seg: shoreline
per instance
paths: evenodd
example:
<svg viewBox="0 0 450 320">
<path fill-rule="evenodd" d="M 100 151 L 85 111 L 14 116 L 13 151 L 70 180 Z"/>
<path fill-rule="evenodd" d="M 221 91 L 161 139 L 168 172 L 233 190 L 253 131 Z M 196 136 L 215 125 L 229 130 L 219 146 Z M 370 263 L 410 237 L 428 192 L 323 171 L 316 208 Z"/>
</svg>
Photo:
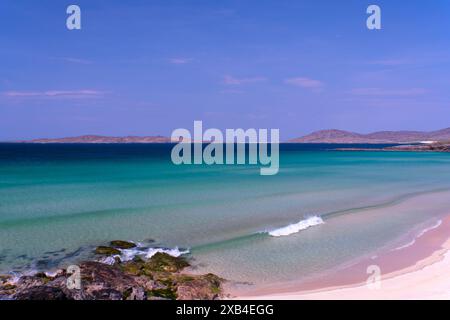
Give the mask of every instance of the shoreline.
<svg viewBox="0 0 450 320">
<path fill-rule="evenodd" d="M 348 299 L 352 300 L 403 299 L 450 299 L 450 279 L 446 275 L 450 269 L 450 214 L 440 219 L 441 223 L 425 228 L 414 236 L 414 240 L 402 246 L 386 248 L 376 256 L 366 257 L 354 264 L 332 272 L 319 278 L 300 283 L 295 281 L 274 284 L 251 288 L 227 288 L 226 292 L 231 299 L 262 300 L 299 300 L 320 299 L 341 300 Z M 370 289 L 365 283 L 371 275 L 367 273 L 368 266 L 379 266 L 381 273 L 381 289 Z"/>
<path fill-rule="evenodd" d="M 387 298 L 398 299 L 411 294 L 410 286 L 424 281 L 416 279 L 424 278 L 420 270 L 443 262 L 450 247 L 450 214 L 448 214 L 448 190 L 444 189 L 406 196 L 398 200 L 388 202 L 391 214 L 395 214 L 398 210 L 413 209 L 426 214 L 426 220 L 418 224 L 409 224 L 396 238 L 385 241 L 383 245 L 355 256 L 354 260 L 348 260 L 345 264 L 335 265 L 332 269 L 319 274 L 311 274 L 315 277 L 290 280 L 284 282 L 250 285 L 243 282 L 239 283 L 232 280 L 224 281 L 223 297 L 242 299 L 371 299 Z M 150 258 L 156 251 L 177 257 L 187 252 L 183 249 L 162 247 L 156 245 L 155 240 L 149 239 L 144 242 L 111 241 L 109 246 L 98 246 L 92 254 L 106 255 L 107 260 L 81 260 L 81 262 L 105 262 L 108 266 L 95 266 L 99 270 L 109 270 L 109 266 L 114 265 L 119 268 L 124 267 L 143 269 L 142 261 L 133 259 L 141 257 Z M 398 278 L 407 275 L 414 274 L 413 278 L 403 284 L 405 288 L 395 296 L 383 291 L 368 291 L 365 283 L 368 278 L 367 266 L 377 265 L 381 268 L 383 283 L 396 286 Z M 64 270 L 58 270 L 50 275 L 47 271 L 52 271 L 47 269 L 42 272 L 22 276 L 31 276 L 35 280 L 43 275 L 45 281 L 54 282 L 55 276 L 60 279 Z M 297 233 L 305 227 L 303 219 L 300 224 L 293 224 L 273 230 L 282 235 L 286 235 L 286 231 Z M 416 298 L 421 299 L 436 296 L 431 287 L 423 290 L 416 289 Z M 378 217 L 379 212 L 385 212 L 386 205 L 368 206 L 373 219 Z M 439 214 L 434 217 L 430 217 L 430 203 L 436 204 Z M 195 276 L 202 275 L 187 268 L 183 275 Z M 447 284 L 446 291 L 450 291 L 450 282 L 444 278 L 439 281 Z M 450 267 L 445 265 L 441 274 L 445 274 Z M 15 285 L 9 278 L 7 285 Z M 379 238 L 379 232 L 372 239 Z M 86 269 L 92 269 L 92 265 L 88 265 Z M 223 279 L 233 279 L 223 275 Z M 391 209 L 391 205 L 399 206 Z M 122 242 L 127 242 L 124 248 Z M 236 287 L 228 290 L 232 286 Z M 445 297 L 450 297 L 449 293 Z"/>
<path fill-rule="evenodd" d="M 396 241 L 381 249 L 375 255 L 362 257 L 358 261 L 336 269 L 332 272 L 324 274 L 320 277 L 300 283 L 295 281 L 235 289 L 231 283 L 224 285 L 222 293 L 224 298 L 231 299 L 260 300 L 294 300 L 315 299 L 337 300 L 348 299 L 352 300 L 371 299 L 450 299 L 450 279 L 447 279 L 446 275 L 450 269 L 450 214 L 439 218 L 435 218 L 413 229 Z M 365 284 L 370 275 L 367 268 L 375 265 L 381 269 L 381 288 L 377 290 L 371 289 Z M 44 279 L 56 279 L 65 273 L 62 269 L 54 275 L 45 274 Z M 94 269 L 111 268 L 111 264 L 103 263 L 97 264 Z M 115 241 L 132 246 L 134 251 L 140 249 L 132 243 L 121 241 Z M 197 277 L 202 275 L 192 275 L 188 268 L 183 274 Z M 101 246 L 96 249 L 102 249 L 115 250 L 114 248 Z M 136 262 L 124 260 L 125 266 Z M 41 278 L 43 273 L 37 273 L 33 278 Z M 161 250 L 162 254 L 169 256 L 166 251 Z"/>
</svg>

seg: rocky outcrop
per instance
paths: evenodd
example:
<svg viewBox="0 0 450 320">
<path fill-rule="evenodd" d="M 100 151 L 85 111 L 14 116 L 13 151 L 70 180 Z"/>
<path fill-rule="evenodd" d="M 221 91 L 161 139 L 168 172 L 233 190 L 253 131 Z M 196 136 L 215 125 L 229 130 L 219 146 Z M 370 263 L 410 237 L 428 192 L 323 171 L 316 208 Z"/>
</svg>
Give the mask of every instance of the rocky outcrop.
<svg viewBox="0 0 450 320">
<path fill-rule="evenodd" d="M 100 246 L 95 249 L 95 253 L 99 255 L 109 255 L 107 256 L 114 255 L 120 255 L 121 251 L 116 248 L 105 246 Z"/>
<path fill-rule="evenodd" d="M 22 276 L 17 280 L 10 276 L 0 276 L 0 297 L 6 299 L 29 300 L 159 300 L 163 299 L 176 300 L 208 300 L 219 299 L 222 294 L 222 284 L 224 280 L 214 274 L 194 275 L 183 273 L 184 269 L 189 266 L 189 262 L 183 257 L 173 257 L 166 253 L 158 252 L 147 260 L 137 257 L 132 261 L 122 262 L 118 258 L 115 264 L 110 265 L 95 261 L 87 261 L 79 264 L 79 288 L 67 285 L 74 276 L 68 270 L 62 269 L 52 276 L 43 273 L 39 273 L 32 276 Z M 111 245 L 118 245 L 128 247 L 122 243 L 111 243 Z"/>
<path fill-rule="evenodd" d="M 136 244 L 134 243 L 121 240 L 114 240 L 110 242 L 110 246 L 117 249 L 128 249 L 135 248 L 136 246 Z"/>
<path fill-rule="evenodd" d="M 425 144 L 403 145 L 381 148 L 337 148 L 333 150 L 338 151 L 371 151 L 369 152 L 378 151 L 388 151 L 421 152 L 450 152 L 450 142 L 447 143 L 443 142 L 442 143 L 438 142 L 439 143 Z"/>
<path fill-rule="evenodd" d="M 115 240 L 111 241 L 109 246 L 99 246 L 95 249 L 95 253 L 99 255 L 106 255 L 111 256 L 116 255 L 120 255 L 121 251 L 119 250 L 127 249 L 131 249 L 136 247 L 138 246 L 134 243 L 130 242 L 121 240 Z"/>
<path fill-rule="evenodd" d="M 48 286 L 36 286 L 23 291 L 19 291 L 14 297 L 15 299 L 20 300 L 68 300 L 68 298 L 62 289 L 56 287 Z"/>
<path fill-rule="evenodd" d="M 450 152 L 450 143 L 434 143 L 432 144 L 410 145 L 405 145 L 390 147 L 384 148 L 384 150 L 393 151 L 418 151 L 439 152 Z"/>
<path fill-rule="evenodd" d="M 181 276 L 178 280 L 177 290 L 176 292 L 179 300 L 211 300 L 216 298 L 220 296 L 221 292 L 221 288 L 222 280 L 217 276 L 213 274 L 209 274 L 195 277 L 189 276 Z"/>
</svg>

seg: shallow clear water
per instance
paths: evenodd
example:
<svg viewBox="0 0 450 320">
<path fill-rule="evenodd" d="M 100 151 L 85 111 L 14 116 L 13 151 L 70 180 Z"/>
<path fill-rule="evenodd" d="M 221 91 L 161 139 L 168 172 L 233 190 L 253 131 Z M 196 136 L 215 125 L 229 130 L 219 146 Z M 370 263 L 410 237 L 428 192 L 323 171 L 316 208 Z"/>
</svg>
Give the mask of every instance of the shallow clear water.
<svg viewBox="0 0 450 320">
<path fill-rule="evenodd" d="M 387 152 L 340 152 L 328 150 L 340 146 L 320 145 L 281 145 L 280 172 L 275 176 L 259 176 L 259 166 L 174 166 L 170 160 L 171 145 L 54 145 L 0 144 L 0 272 L 30 268 L 39 269 L 83 258 L 92 247 L 114 239 L 141 241 L 151 238 L 160 246 L 189 248 L 199 270 L 217 272 L 231 279 L 260 283 L 303 277 L 322 271 L 382 247 L 421 223 L 450 212 L 450 196 L 445 191 L 450 189 L 450 154 Z M 311 214 L 322 216 L 325 223 L 286 237 L 272 237 L 263 232 L 298 222 Z"/>
</svg>

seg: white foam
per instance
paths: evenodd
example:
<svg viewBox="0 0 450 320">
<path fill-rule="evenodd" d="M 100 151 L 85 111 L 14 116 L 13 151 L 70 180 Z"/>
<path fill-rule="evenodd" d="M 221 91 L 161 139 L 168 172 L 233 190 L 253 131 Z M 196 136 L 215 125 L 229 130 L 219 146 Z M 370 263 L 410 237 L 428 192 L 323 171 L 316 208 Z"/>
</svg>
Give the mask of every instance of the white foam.
<svg viewBox="0 0 450 320">
<path fill-rule="evenodd" d="M 409 242 L 392 250 L 392 251 L 396 251 L 404 249 L 410 247 L 414 245 L 416 241 L 416 239 L 414 239 Z"/>
<path fill-rule="evenodd" d="M 117 257 L 121 258 L 120 257 L 120 255 L 116 255 L 114 256 L 109 256 L 101 259 L 99 262 L 109 265 L 113 265 L 115 262 Z"/>
<path fill-rule="evenodd" d="M 420 237 L 424 235 L 426 233 L 432 230 L 437 228 L 442 224 L 442 220 L 438 220 L 434 225 L 421 231 L 418 235 L 418 237 Z"/>
<path fill-rule="evenodd" d="M 119 255 L 120 260 L 124 262 L 130 261 L 134 259 L 133 258 L 137 256 L 144 255 L 144 251 L 143 253 L 139 248 L 134 248 L 130 249 L 124 249 L 119 251 L 121 251 L 121 255 Z"/>
<path fill-rule="evenodd" d="M 6 282 L 12 285 L 16 285 L 22 276 L 22 274 L 14 272 L 12 273 L 11 274 L 12 278 L 11 278 Z"/>
<path fill-rule="evenodd" d="M 413 240 L 390 251 L 396 251 L 410 247 L 414 245 L 417 239 L 418 239 L 428 232 L 439 227 L 442 223 L 442 220 L 438 220 L 433 226 L 426 228 L 420 231 Z"/>
<path fill-rule="evenodd" d="M 143 248 L 138 246 L 134 248 L 128 249 L 120 249 L 120 255 L 115 255 L 106 257 L 100 260 L 100 262 L 110 265 L 115 264 L 116 258 L 120 258 L 120 261 L 125 262 L 133 260 L 135 257 L 139 256 L 144 257 L 148 259 L 155 255 L 157 253 L 165 253 L 169 255 L 174 257 L 178 257 L 182 255 L 187 254 L 191 251 L 187 250 L 181 250 L 177 247 L 173 248 Z"/>
<path fill-rule="evenodd" d="M 312 216 L 297 223 L 293 224 L 280 228 L 268 232 L 268 234 L 274 237 L 288 236 L 289 235 L 300 232 L 301 231 L 317 225 L 323 224 L 324 222 L 322 218 L 318 216 Z"/>
<path fill-rule="evenodd" d="M 43 273 L 48 277 L 53 278 L 55 278 L 60 272 L 60 270 L 56 270 L 52 271 L 47 271 Z"/>
<path fill-rule="evenodd" d="M 177 247 L 172 249 L 155 248 L 151 248 L 147 251 L 146 258 L 150 258 L 157 253 L 165 253 L 169 255 L 174 257 L 178 257 L 182 255 L 190 253 L 189 252 L 189 250 L 180 251 Z"/>
</svg>

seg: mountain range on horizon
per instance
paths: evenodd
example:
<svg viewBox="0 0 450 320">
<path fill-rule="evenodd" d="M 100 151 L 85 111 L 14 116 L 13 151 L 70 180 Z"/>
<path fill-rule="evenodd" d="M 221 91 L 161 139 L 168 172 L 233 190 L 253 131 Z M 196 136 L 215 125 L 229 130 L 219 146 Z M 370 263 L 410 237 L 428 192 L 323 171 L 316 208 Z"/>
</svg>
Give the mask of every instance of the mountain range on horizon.
<svg viewBox="0 0 450 320">
<path fill-rule="evenodd" d="M 380 131 L 367 134 L 363 134 L 347 131 L 334 129 L 317 131 L 302 137 L 289 140 L 289 142 L 294 143 L 362 143 L 376 144 L 381 143 L 410 143 L 427 142 L 431 141 L 435 142 L 442 141 L 450 141 L 450 128 L 427 132 L 425 131 Z"/>
<path fill-rule="evenodd" d="M 166 143 L 171 142 L 170 138 L 162 136 L 128 136 L 116 137 L 112 136 L 92 135 L 83 135 L 81 136 L 70 137 L 60 138 L 47 138 L 35 139 L 27 141 L 21 141 L 19 142 L 32 143 Z"/>
<path fill-rule="evenodd" d="M 437 142 L 443 142 L 450 141 L 450 128 L 433 131 L 380 131 L 367 134 L 362 134 L 344 130 L 332 129 L 316 131 L 307 135 L 288 140 L 287 143 L 326 143 L 355 144 L 359 143 L 368 144 L 400 143 Z M 59 138 L 43 138 L 16 142 L 29 143 L 167 143 L 171 142 L 170 137 L 158 136 L 127 136 L 119 137 L 96 135 L 84 135 L 80 136 Z"/>
</svg>

